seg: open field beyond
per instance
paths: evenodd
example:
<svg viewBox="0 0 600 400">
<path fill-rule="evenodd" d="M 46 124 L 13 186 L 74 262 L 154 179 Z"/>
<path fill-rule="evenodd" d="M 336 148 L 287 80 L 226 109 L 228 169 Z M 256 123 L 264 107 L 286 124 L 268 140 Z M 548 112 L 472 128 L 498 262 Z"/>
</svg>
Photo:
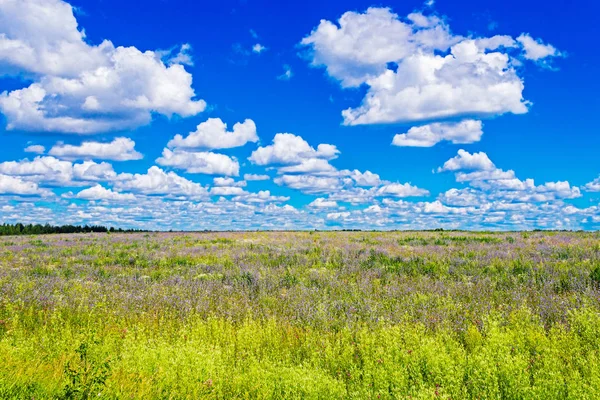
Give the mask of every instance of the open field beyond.
<svg viewBox="0 0 600 400">
<path fill-rule="evenodd" d="M 600 235 L 596 233 L 542 232 L 500 233 L 426 232 L 261 232 L 255 233 L 157 233 L 24 236 L 0 238 L 0 398 L 31 399 L 63 398 L 142 399 L 227 399 L 231 398 L 326 399 L 596 399 L 600 398 Z"/>
</svg>

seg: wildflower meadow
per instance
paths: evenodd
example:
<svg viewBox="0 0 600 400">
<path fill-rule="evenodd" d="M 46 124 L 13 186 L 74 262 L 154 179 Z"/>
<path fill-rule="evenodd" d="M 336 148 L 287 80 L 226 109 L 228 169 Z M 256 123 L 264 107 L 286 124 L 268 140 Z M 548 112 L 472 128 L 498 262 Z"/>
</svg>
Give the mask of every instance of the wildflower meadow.
<svg viewBox="0 0 600 400">
<path fill-rule="evenodd" d="M 426 232 L 278 232 L 198 233 L 106 233 L 0 237 L 0 399 L 596 399 L 600 398 L 600 232 L 530 232 L 508 233 Z"/>
</svg>

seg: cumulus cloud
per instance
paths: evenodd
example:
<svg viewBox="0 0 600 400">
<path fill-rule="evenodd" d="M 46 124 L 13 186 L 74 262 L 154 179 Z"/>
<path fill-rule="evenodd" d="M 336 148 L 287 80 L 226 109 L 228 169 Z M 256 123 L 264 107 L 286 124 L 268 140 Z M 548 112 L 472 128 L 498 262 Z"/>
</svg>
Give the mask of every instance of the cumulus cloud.
<svg viewBox="0 0 600 400">
<path fill-rule="evenodd" d="M 59 143 L 53 146 L 47 154 L 68 160 L 81 159 L 89 160 L 94 159 L 101 159 L 119 161 L 138 160 L 143 158 L 143 155 L 135 150 L 135 143 L 131 138 L 119 137 L 108 143 L 89 141 L 84 142 L 80 145 L 72 145 Z"/>
<path fill-rule="evenodd" d="M 308 207 L 319 208 L 337 208 L 338 206 L 337 202 L 323 198 L 317 198 L 309 204 L 308 203 Z"/>
<path fill-rule="evenodd" d="M 486 153 L 482 152 L 472 154 L 462 149 L 458 151 L 458 155 L 450 159 L 444 163 L 443 167 L 438 168 L 438 172 L 446 171 L 469 170 L 491 170 L 495 169 L 495 165 L 489 158 Z"/>
<path fill-rule="evenodd" d="M 345 211 L 343 212 L 337 212 L 327 213 L 326 218 L 329 220 L 337 220 L 344 221 L 348 219 L 351 215 L 351 212 Z"/>
<path fill-rule="evenodd" d="M 182 196 L 192 198 L 203 198 L 207 196 L 208 192 L 203 186 L 182 177 L 173 172 L 166 172 L 157 166 L 153 166 L 148 169 L 147 174 L 120 174 L 118 178 L 114 183 L 114 187 L 120 190 L 149 195 Z"/>
<path fill-rule="evenodd" d="M 115 192 L 100 185 L 96 184 L 95 186 L 82 190 L 75 196 L 80 199 L 91 200 L 101 200 L 124 201 L 130 201 L 135 200 L 135 196 L 130 193 L 121 193 Z"/>
<path fill-rule="evenodd" d="M 288 214 L 286 215 L 293 214 L 301 214 L 301 212 L 294 207 L 288 204 L 283 205 L 281 206 L 274 204 L 269 204 L 264 207 L 263 212 L 263 213 L 268 214 L 273 214 L 277 215 Z"/>
<path fill-rule="evenodd" d="M 195 93 L 192 87 L 192 77 L 181 64 L 189 64 L 188 58 L 184 57 L 190 46 L 182 48 L 182 53 L 168 61 L 168 65 L 161 60 L 160 52 L 142 51 L 134 47 L 115 47 L 108 39 L 97 45 L 91 45 L 86 42 L 84 33 L 79 28 L 71 6 L 62 0 L 8 0 L 0 2 L 0 73 L 30 76 L 33 81 L 28 87 L 0 93 L 0 111 L 7 117 L 7 129 L 14 129 L 85 134 L 121 129 L 130 129 L 149 123 L 154 112 L 169 117 L 175 114 L 185 117 L 195 115 L 204 110 L 207 104 L 202 100 L 195 100 Z"/>
<path fill-rule="evenodd" d="M 479 142 L 483 133 L 481 121 L 468 119 L 455 123 L 434 123 L 410 128 L 406 133 L 396 134 L 393 139 L 392 145 L 396 146 L 413 147 L 431 147 L 442 141 L 449 141 L 455 144 L 465 144 Z"/>
<path fill-rule="evenodd" d="M 36 183 L 23 180 L 19 177 L 10 176 L 8 175 L 0 174 L 0 194 L 3 195 L 9 194 L 10 195 L 35 196 L 46 196 L 51 194 L 49 190 L 41 189 Z"/>
<path fill-rule="evenodd" d="M 337 24 L 324 19 L 301 43 L 307 50 L 306 54 L 312 66 L 325 68 L 328 75 L 339 81 L 343 88 L 367 86 L 367 92 L 360 106 L 343 110 L 342 115 L 346 125 L 407 122 L 458 117 L 468 115 L 484 117 L 509 113 L 520 114 L 528 112 L 528 103 L 523 97 L 524 84 L 513 64 L 513 50 L 523 43 L 506 36 L 467 38 L 453 34 L 444 20 L 434 15 L 426 15 L 416 12 L 403 19 L 386 8 L 372 8 L 363 13 L 347 12 L 340 17 Z"/>
<path fill-rule="evenodd" d="M 332 172 L 336 170 L 327 160 L 318 158 L 311 158 L 302 160 L 300 164 L 293 165 L 287 166 L 282 166 L 278 168 L 278 173 L 315 173 Z"/>
<path fill-rule="evenodd" d="M 468 172 L 460 172 L 456 173 L 456 181 L 459 182 L 481 181 L 500 180 L 507 181 L 511 180 L 515 178 L 515 174 L 513 170 L 505 171 L 497 168 L 495 169 L 491 169 Z"/>
<path fill-rule="evenodd" d="M 378 197 L 407 197 L 428 196 L 430 192 L 407 183 L 401 183 L 377 180 L 377 183 L 373 180 L 367 185 L 362 186 L 372 186 L 367 189 L 363 188 L 353 179 L 347 174 L 351 171 L 340 171 L 335 175 L 283 175 L 274 179 L 276 184 L 298 190 L 308 194 L 328 194 L 328 200 L 347 202 L 353 204 L 360 204 L 367 203 Z"/>
<path fill-rule="evenodd" d="M 367 189 L 359 187 L 354 187 L 350 186 L 330 193 L 329 192 L 328 199 L 340 202 L 345 202 L 349 203 L 353 205 L 366 204 L 373 202 L 377 194 L 377 188 L 371 188 Z"/>
<path fill-rule="evenodd" d="M 272 195 L 269 190 L 264 190 L 256 193 L 247 193 L 242 196 L 237 196 L 231 199 L 237 202 L 251 203 L 250 204 L 254 203 L 258 203 L 281 202 L 288 201 L 290 198 L 286 196 L 278 196 Z"/>
<path fill-rule="evenodd" d="M 553 46 L 549 44 L 545 44 L 539 39 L 534 39 L 529 35 L 524 33 L 515 39 L 521 44 L 524 53 L 524 57 L 529 60 L 538 61 L 544 59 L 548 57 L 552 57 L 561 56 L 561 53 Z"/>
<path fill-rule="evenodd" d="M 599 177 L 588 183 L 584 186 L 585 190 L 591 192 L 600 192 L 600 175 Z"/>
<path fill-rule="evenodd" d="M 210 189 L 210 194 L 212 195 L 227 196 L 238 196 L 243 195 L 247 193 L 245 190 L 240 187 L 236 186 L 215 186 Z"/>
<path fill-rule="evenodd" d="M 233 131 L 227 131 L 227 126 L 220 118 L 210 118 L 206 121 L 201 123 L 197 126 L 196 131 L 192 132 L 185 138 L 179 134 L 169 141 L 167 146 L 171 148 L 192 148 L 223 149 L 243 146 L 249 142 L 256 143 L 259 139 L 256 132 L 256 125 L 251 119 L 247 119 L 242 123 L 236 123 L 233 127 Z"/>
<path fill-rule="evenodd" d="M 232 178 L 228 177 L 227 178 L 221 177 L 216 177 L 212 179 L 215 186 L 230 187 L 244 187 L 248 184 L 244 181 L 236 181 Z"/>
<path fill-rule="evenodd" d="M 429 196 L 429 191 L 424 189 L 419 188 L 408 183 L 401 184 L 399 183 L 391 183 L 380 187 L 377 190 L 377 196 L 383 196 L 406 197 L 425 196 Z"/>
<path fill-rule="evenodd" d="M 468 210 L 467 208 L 449 207 L 443 204 L 438 200 L 432 202 L 425 202 L 423 205 L 422 212 L 426 214 L 460 214 L 464 215 L 467 214 Z"/>
<path fill-rule="evenodd" d="M 274 183 L 310 194 L 328 193 L 332 201 L 346 201 L 354 204 L 367 202 L 378 196 L 393 196 L 397 197 L 424 196 L 429 194 L 428 190 L 421 189 L 406 183 L 391 182 L 382 180 L 380 176 L 370 171 L 350 170 L 338 170 L 328 162 L 338 157 L 340 153 L 336 146 L 329 144 L 319 144 L 316 149 L 299 136 L 288 133 L 280 133 L 275 136 L 271 145 L 260 147 L 251 154 L 249 160 L 255 164 L 263 166 L 274 166 L 280 175 L 274 179 Z M 361 187 L 370 187 L 368 190 Z"/>
<path fill-rule="evenodd" d="M 111 164 L 103 162 L 99 163 L 91 161 L 87 161 L 80 163 L 73 163 L 69 161 L 60 160 L 51 156 L 37 157 L 33 160 L 25 159 L 18 161 L 9 161 L 0 163 L 0 173 L 13 176 L 19 176 L 25 180 L 38 183 L 45 186 L 81 186 L 91 182 L 109 181 L 113 179 L 117 176 Z"/>
<path fill-rule="evenodd" d="M 352 171 L 342 171 L 341 175 L 348 175 L 354 181 L 357 186 L 363 186 L 368 187 L 379 186 L 382 182 L 379 175 L 368 171 L 362 172 L 356 169 Z"/>
<path fill-rule="evenodd" d="M 533 179 L 529 179 L 521 180 L 517 178 L 511 179 L 501 179 L 488 181 L 484 180 L 473 181 L 468 183 L 473 187 L 480 189 L 485 192 L 488 199 L 496 199 L 520 203 L 543 202 L 552 201 L 560 199 L 572 199 L 581 197 L 581 193 L 579 188 L 575 186 L 571 186 L 568 181 L 548 182 L 541 185 L 536 185 Z"/>
<path fill-rule="evenodd" d="M 23 150 L 26 152 L 30 153 L 43 154 L 45 151 L 45 147 L 41 145 L 29 145 Z"/>
<path fill-rule="evenodd" d="M 273 140 L 273 144 L 264 147 L 260 147 L 251 153 L 249 160 L 255 164 L 263 166 L 268 165 L 279 165 L 283 172 L 307 172 L 330 171 L 334 168 L 327 162 L 338 157 L 339 151 L 336 146 L 329 144 L 319 144 L 316 149 L 308 144 L 302 137 L 289 133 L 277 133 Z"/>
<path fill-rule="evenodd" d="M 309 193 L 321 193 L 339 190 L 343 186 L 341 181 L 337 178 L 333 177 L 327 177 L 308 175 L 282 175 L 282 176 L 275 178 L 274 181 L 277 185 L 283 186 Z"/>
<path fill-rule="evenodd" d="M 466 192 L 472 203 L 482 203 L 490 199 L 524 203 L 550 201 L 560 199 L 571 199 L 581 197 L 580 188 L 571 186 L 568 181 L 548 182 L 541 185 L 536 185 L 533 179 L 520 180 L 512 170 L 507 171 L 497 168 L 484 152 L 471 154 L 463 150 L 459 150 L 458 155 L 445 163 L 443 167 L 438 168 L 438 172 L 447 171 L 457 171 L 456 176 L 457 182 L 466 182 L 473 188 L 479 190 L 479 193 L 475 191 Z M 445 194 L 451 194 L 454 200 L 461 197 L 464 193 L 457 191 L 450 191 Z M 465 174 L 464 170 L 471 171 Z"/>
<path fill-rule="evenodd" d="M 245 174 L 244 176 L 244 180 L 247 181 L 261 181 L 268 180 L 271 178 L 267 175 L 261 174 Z"/>
<path fill-rule="evenodd" d="M 162 153 L 162 156 L 156 159 L 157 164 L 183 170 L 189 173 L 197 173 L 214 175 L 239 176 L 239 164 L 236 159 L 225 155 L 211 152 L 191 152 L 183 150 L 172 150 L 165 148 Z"/>
</svg>

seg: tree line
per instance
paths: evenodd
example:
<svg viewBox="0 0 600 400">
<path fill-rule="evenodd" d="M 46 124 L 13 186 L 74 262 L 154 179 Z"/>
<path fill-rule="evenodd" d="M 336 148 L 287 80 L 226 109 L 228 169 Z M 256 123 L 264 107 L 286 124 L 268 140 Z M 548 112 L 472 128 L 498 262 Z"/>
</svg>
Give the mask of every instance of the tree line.
<svg viewBox="0 0 600 400">
<path fill-rule="evenodd" d="M 12 224 L 3 223 L 0 227 L 0 236 L 11 235 L 32 235 L 45 234 L 68 233 L 82 233 L 101 232 L 99 233 L 112 232 L 118 233 L 127 232 L 144 232 L 144 230 L 134 229 L 126 229 L 102 226 L 100 225 L 86 225 L 82 226 L 72 225 L 66 225 L 56 226 L 48 224 L 43 225 L 39 224 L 24 224 L 20 223 Z"/>
</svg>

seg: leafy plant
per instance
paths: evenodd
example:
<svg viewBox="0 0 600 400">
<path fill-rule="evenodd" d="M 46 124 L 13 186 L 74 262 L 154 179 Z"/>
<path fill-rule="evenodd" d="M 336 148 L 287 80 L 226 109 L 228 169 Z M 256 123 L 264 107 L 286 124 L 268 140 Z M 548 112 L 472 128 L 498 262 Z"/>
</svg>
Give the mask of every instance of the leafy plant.
<svg viewBox="0 0 600 400">
<path fill-rule="evenodd" d="M 68 382 L 64 388 L 62 398 L 72 400 L 85 400 L 96 397 L 101 395 L 105 387 L 106 381 L 110 375 L 110 359 L 100 359 L 98 355 L 94 353 L 94 346 L 99 344 L 99 340 L 92 340 L 89 342 L 82 342 L 75 351 L 77 357 L 69 361 L 65 367 L 65 372 Z"/>
</svg>

